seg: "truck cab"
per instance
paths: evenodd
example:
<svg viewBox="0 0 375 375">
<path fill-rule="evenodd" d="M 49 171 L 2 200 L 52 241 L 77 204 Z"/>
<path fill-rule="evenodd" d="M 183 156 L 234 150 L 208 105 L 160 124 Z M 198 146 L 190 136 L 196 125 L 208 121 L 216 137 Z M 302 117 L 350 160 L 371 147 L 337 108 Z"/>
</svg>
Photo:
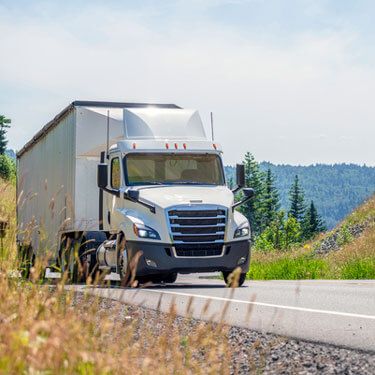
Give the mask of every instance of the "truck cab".
<svg viewBox="0 0 375 375">
<path fill-rule="evenodd" d="M 99 269 L 110 269 L 119 274 L 122 281 L 133 273 L 133 278 L 165 281 L 173 281 L 178 273 L 189 273 L 221 271 L 226 279 L 231 272 L 239 268 L 241 284 L 248 269 L 250 258 L 250 226 L 246 218 L 235 209 L 234 194 L 226 185 L 220 144 L 207 140 L 198 112 L 192 110 L 143 108 L 124 112 L 125 133 L 128 139 L 119 140 L 101 155 L 101 162 L 98 167 L 98 186 L 102 191 L 101 214 L 102 230 L 109 233 L 111 238 L 96 250 Z"/>
</svg>

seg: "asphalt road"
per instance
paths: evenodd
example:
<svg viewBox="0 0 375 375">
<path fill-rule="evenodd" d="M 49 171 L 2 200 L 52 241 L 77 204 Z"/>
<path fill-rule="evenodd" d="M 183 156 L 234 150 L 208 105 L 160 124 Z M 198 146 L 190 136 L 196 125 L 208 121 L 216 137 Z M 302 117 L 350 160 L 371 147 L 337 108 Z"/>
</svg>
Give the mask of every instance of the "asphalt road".
<svg viewBox="0 0 375 375">
<path fill-rule="evenodd" d="M 177 314 L 205 320 L 223 321 L 227 324 L 300 339 L 375 352 L 375 281 L 247 281 L 243 287 L 234 289 L 226 288 L 223 281 L 202 278 L 194 275 L 184 275 L 179 277 L 175 284 L 165 285 L 153 285 L 146 288 L 131 289 L 127 288 L 97 288 L 82 286 L 75 287 L 97 295 L 162 311 L 167 313 L 174 303 Z"/>
</svg>

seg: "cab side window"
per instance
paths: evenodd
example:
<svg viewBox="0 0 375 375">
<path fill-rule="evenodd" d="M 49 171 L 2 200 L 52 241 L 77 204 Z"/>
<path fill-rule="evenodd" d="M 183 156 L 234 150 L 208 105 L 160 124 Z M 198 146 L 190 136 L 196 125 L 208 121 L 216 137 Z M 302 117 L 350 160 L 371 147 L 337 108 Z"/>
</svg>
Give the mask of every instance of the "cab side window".
<svg viewBox="0 0 375 375">
<path fill-rule="evenodd" d="M 117 156 L 116 158 L 112 159 L 111 164 L 111 187 L 114 189 L 119 189 L 121 185 L 121 175 L 120 164 L 120 160 Z"/>
</svg>

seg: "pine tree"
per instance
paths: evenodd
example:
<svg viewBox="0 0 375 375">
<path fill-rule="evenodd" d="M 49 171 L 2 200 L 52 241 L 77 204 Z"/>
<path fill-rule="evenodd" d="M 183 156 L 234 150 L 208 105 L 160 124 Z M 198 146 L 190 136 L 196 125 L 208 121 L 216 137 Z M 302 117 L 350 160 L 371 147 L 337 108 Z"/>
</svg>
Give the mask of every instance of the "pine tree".
<svg viewBox="0 0 375 375">
<path fill-rule="evenodd" d="M 289 249 L 294 245 L 300 243 L 302 236 L 301 224 L 297 221 L 297 219 L 289 214 L 284 224 L 284 239 L 283 248 L 285 249 Z"/>
<path fill-rule="evenodd" d="M 271 241 L 274 249 L 280 249 L 283 247 L 284 239 L 283 241 L 285 227 L 284 229 L 284 225 L 285 223 L 284 221 L 285 213 L 284 211 L 281 211 L 277 212 L 275 217 L 273 221 L 269 227 L 263 232 L 267 233 L 268 231 L 268 235 L 269 241 Z"/>
<path fill-rule="evenodd" d="M 252 230 L 252 235 L 257 235 L 261 233 L 262 227 L 262 203 L 264 180 L 264 174 L 260 171 L 259 165 L 256 161 L 254 157 L 251 153 L 247 152 L 245 156 L 244 164 L 245 166 L 245 186 L 249 187 L 254 189 L 256 195 L 254 199 L 252 199 L 242 206 L 241 205 L 240 211 L 246 216 L 250 223 Z"/>
<path fill-rule="evenodd" d="M 289 191 L 290 209 L 288 214 L 293 217 L 298 221 L 296 222 L 302 223 L 304 217 L 305 209 L 304 197 L 304 193 L 299 181 L 298 175 L 296 175 L 292 186 Z"/>
<path fill-rule="evenodd" d="M 264 182 L 262 201 L 262 219 L 261 230 L 263 230 L 270 226 L 275 219 L 277 215 L 278 210 L 280 209 L 279 194 L 275 186 L 275 178 L 270 169 L 267 170 Z"/>
<path fill-rule="evenodd" d="M 0 155 L 4 155 L 5 154 L 6 148 L 8 142 L 6 138 L 7 128 L 11 127 L 10 126 L 11 120 L 2 115 L 0 115 Z"/>
<path fill-rule="evenodd" d="M 306 240 L 310 239 L 317 234 L 325 230 L 326 229 L 323 221 L 321 217 L 318 213 L 316 208 L 314 202 L 311 200 L 310 204 L 306 211 L 302 225 L 303 232 L 303 236 Z"/>
<path fill-rule="evenodd" d="M 229 177 L 227 181 L 227 185 L 230 190 L 233 190 L 234 186 L 234 181 L 232 177 Z"/>
</svg>

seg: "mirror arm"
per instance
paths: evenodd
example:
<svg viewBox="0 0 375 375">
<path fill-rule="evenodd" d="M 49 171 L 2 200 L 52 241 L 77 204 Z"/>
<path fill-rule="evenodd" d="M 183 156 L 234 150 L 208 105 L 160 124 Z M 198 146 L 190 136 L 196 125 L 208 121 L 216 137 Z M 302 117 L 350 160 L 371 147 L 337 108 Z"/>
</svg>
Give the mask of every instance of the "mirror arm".
<svg viewBox="0 0 375 375">
<path fill-rule="evenodd" d="M 252 196 L 248 196 L 250 197 L 246 197 L 242 200 L 233 204 L 231 208 L 232 208 L 232 212 L 234 212 L 235 208 L 242 205 L 247 202 L 254 197 Z"/>
<path fill-rule="evenodd" d="M 102 188 L 100 189 L 110 194 L 114 195 L 119 198 L 120 196 L 120 191 L 118 190 L 105 187 L 106 188 Z"/>
<path fill-rule="evenodd" d="M 134 199 L 128 196 L 128 195 L 125 191 L 124 194 L 124 199 L 126 199 L 135 203 L 137 203 L 147 208 L 153 213 L 155 214 L 156 213 L 156 209 L 155 206 L 152 205 L 145 202 L 139 201 L 141 200 Z"/>
<path fill-rule="evenodd" d="M 243 187 L 242 186 L 238 186 L 232 190 L 232 193 L 235 194 L 239 192 L 239 191 L 243 189 Z"/>
</svg>

